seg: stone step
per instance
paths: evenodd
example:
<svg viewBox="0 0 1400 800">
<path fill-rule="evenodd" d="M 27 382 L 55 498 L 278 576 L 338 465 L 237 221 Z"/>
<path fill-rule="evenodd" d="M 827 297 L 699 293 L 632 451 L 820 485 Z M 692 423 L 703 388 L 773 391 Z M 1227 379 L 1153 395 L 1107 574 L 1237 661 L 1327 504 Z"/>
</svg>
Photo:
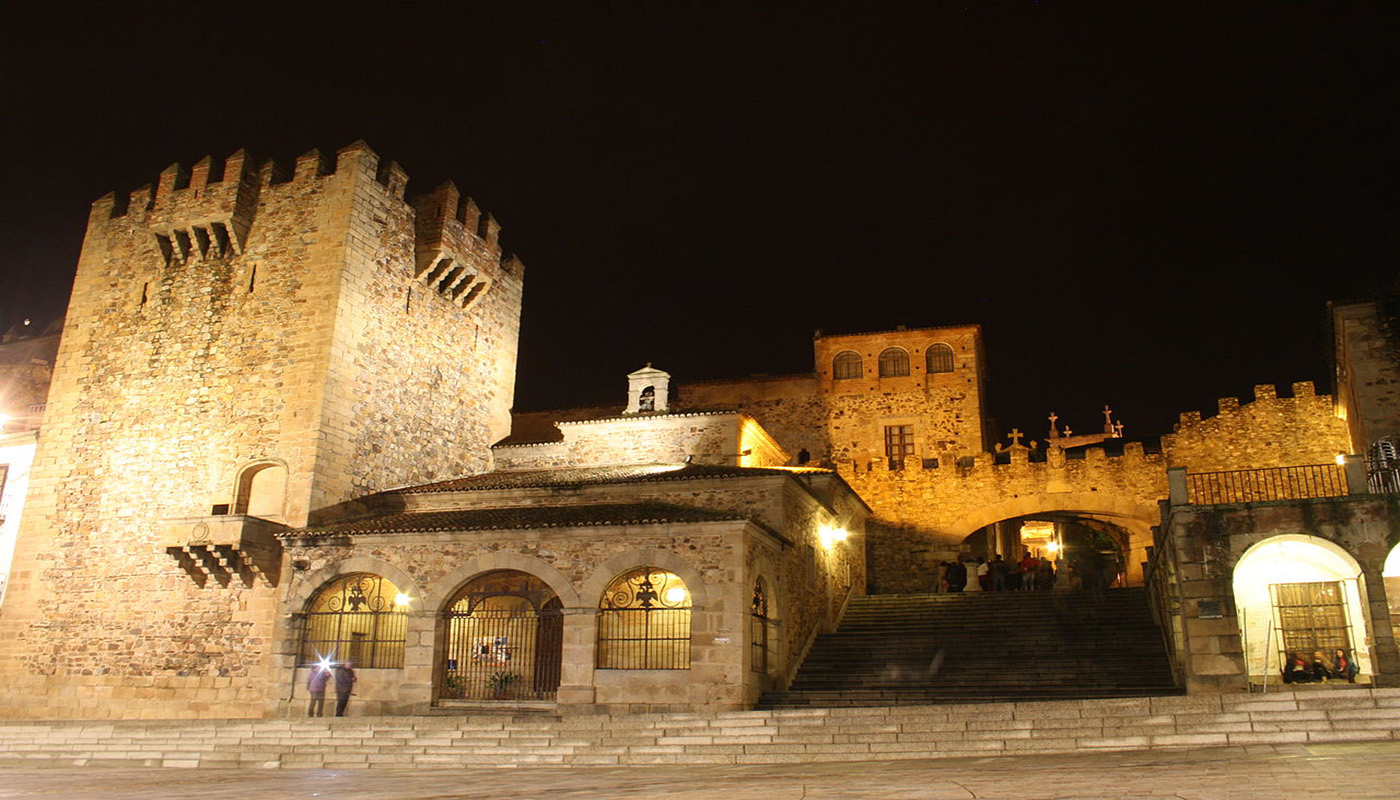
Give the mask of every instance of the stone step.
<svg viewBox="0 0 1400 800">
<path fill-rule="evenodd" d="M 853 598 L 837 631 L 818 636 L 787 691 L 766 693 L 758 703 L 763 708 L 822 705 L 857 706 L 1025 699 L 1043 697 L 1076 698 L 1176 693 L 1161 633 L 1150 616 L 1145 589 L 1126 589 L 1100 593 L 1004 592 L 939 595 L 882 595 Z"/>
<path fill-rule="evenodd" d="M 670 714 L 562 716 L 550 714 L 524 725 L 489 716 L 360 718 L 311 720 L 0 723 L 0 765 L 27 767 L 45 766 L 298 767 L 344 769 L 537 765 L 572 766 L 660 763 L 764 763 L 945 757 L 970 753 L 997 754 L 1194 746 L 1400 740 L 1400 690 L 1349 686 L 1333 691 L 1313 689 L 1253 695 L 1178 696 L 859 708 L 798 708 L 700 714 Z"/>
</svg>

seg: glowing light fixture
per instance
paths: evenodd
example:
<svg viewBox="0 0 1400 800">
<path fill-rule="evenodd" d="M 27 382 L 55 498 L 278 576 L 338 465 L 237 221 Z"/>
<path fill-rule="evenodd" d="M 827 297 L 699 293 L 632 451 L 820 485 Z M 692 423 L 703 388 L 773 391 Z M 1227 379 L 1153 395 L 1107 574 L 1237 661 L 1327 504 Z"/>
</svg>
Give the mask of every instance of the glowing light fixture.
<svg viewBox="0 0 1400 800">
<path fill-rule="evenodd" d="M 1335 458 L 1336 463 L 1340 466 L 1345 466 L 1346 454 L 1342 453 L 1338 453 Z"/>
<path fill-rule="evenodd" d="M 823 547 L 828 548 L 832 547 L 838 542 L 845 541 L 850 534 L 843 528 L 827 526 L 822 526 L 819 530 L 819 538 Z"/>
<path fill-rule="evenodd" d="M 405 607 L 409 605 L 411 601 L 410 595 L 402 592 L 396 593 L 395 602 L 396 607 Z"/>
<path fill-rule="evenodd" d="M 1051 541 L 1046 544 L 1046 549 L 1052 556 L 1057 553 L 1060 549 L 1060 545 L 1055 541 Z"/>
<path fill-rule="evenodd" d="M 687 596 L 687 592 L 685 588 L 680 586 L 673 586 L 666 590 L 664 597 L 665 602 L 672 604 L 678 604 L 684 601 Z"/>
</svg>

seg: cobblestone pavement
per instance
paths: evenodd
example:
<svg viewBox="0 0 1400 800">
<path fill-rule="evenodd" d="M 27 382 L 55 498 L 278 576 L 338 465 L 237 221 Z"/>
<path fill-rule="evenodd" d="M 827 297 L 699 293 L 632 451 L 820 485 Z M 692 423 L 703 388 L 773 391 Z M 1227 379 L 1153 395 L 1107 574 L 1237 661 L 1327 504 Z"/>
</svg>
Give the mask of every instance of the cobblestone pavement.
<svg viewBox="0 0 1400 800">
<path fill-rule="evenodd" d="M 910 761 L 735 766 L 333 771 L 329 770 L 192 770 L 112 768 L 0 769 L 0 798 L 51 798 L 105 800 L 159 798 L 201 800 L 341 800 L 554 799 L 745 800 L 945 800 L 975 798 L 986 800 L 1135 800 L 1139 798 L 1178 798 L 1182 800 L 1285 800 L 1315 795 L 1359 800 L 1400 797 L 1395 781 L 1400 772 L 1400 742 L 1294 745 L 1059 755 L 1008 756 Z"/>
</svg>

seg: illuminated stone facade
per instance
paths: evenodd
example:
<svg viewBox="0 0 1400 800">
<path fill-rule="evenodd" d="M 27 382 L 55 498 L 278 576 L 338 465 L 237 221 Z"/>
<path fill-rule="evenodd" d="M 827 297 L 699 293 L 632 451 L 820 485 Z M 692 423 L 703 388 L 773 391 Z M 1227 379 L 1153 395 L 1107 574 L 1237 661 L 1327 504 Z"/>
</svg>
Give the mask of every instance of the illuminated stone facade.
<svg viewBox="0 0 1400 800">
<path fill-rule="evenodd" d="M 1141 443 L 1126 442 L 1111 453 L 1106 447 L 1064 448 L 1065 439 L 1040 444 L 1036 452 L 1014 443 L 991 452 L 983 403 L 985 364 L 978 327 L 968 326 L 818 337 L 814 344 L 816 371 L 810 375 L 760 377 L 682 385 L 675 406 L 682 408 L 732 408 L 753 416 L 801 464 L 804 452 L 815 463 L 836 468 L 873 509 L 868 560 L 872 592 L 936 591 L 939 561 L 966 556 L 969 536 L 1001 521 L 1055 514 L 1100 521 L 1118 542 L 1128 582 L 1141 583 L 1159 500 L 1167 498 L 1166 468 L 1183 465 L 1195 473 L 1333 463 L 1339 453 L 1350 452 L 1345 423 L 1337 417 L 1330 397 L 1316 395 L 1312 383 L 1294 383 L 1292 398 L 1278 398 L 1274 386 L 1259 386 L 1253 403 L 1222 397 L 1217 416 L 1203 419 L 1199 412 L 1183 414 L 1175 432 L 1162 438 L 1162 453 L 1148 453 Z M 1014 541 L 1001 541 L 1000 551 L 1018 556 Z"/>
<path fill-rule="evenodd" d="M 480 682 L 467 668 L 446 615 L 463 586 L 480 575 L 537 576 L 550 586 L 562 616 L 556 654 L 560 668 L 556 684 L 509 690 L 510 699 L 542 697 L 563 707 L 598 705 L 615 711 L 727 709 L 750 707 L 763 690 L 786 685 L 817 633 L 832 629 L 850 595 L 864 587 L 864 505 L 834 472 L 823 471 L 649 464 L 644 466 L 499 471 L 365 498 L 366 513 L 346 521 L 284 534 L 290 561 L 297 566 L 287 583 L 286 609 L 294 615 L 335 576 L 361 572 L 385 576 L 409 597 L 405 658 L 401 669 L 360 669 L 359 698 L 363 713 L 425 713 L 431 705 L 454 705 L 452 674 Z M 609 583 L 639 566 L 655 568 L 680 577 L 691 598 L 685 653 L 665 669 L 620 668 L 602 659 L 599 644 Z M 296 669 L 300 618 L 281 644 L 276 687 L 291 687 L 290 707 L 301 710 L 307 668 Z M 494 668 L 529 678 L 538 654 L 502 656 Z M 489 647 L 515 648 L 521 637 L 487 625 Z M 753 599 L 760 584 L 768 602 L 761 619 L 754 616 Z M 843 530 L 840 542 L 823 534 Z"/>
<path fill-rule="evenodd" d="M 271 162 L 256 166 L 240 151 L 219 165 L 204 159 L 188 171 L 176 164 L 129 198 L 109 195 L 94 202 L 67 317 L 0 630 L 0 713 L 11 716 L 259 716 L 267 712 L 271 650 L 279 635 L 279 565 L 267 530 L 305 524 L 323 510 L 378 489 L 490 468 L 489 446 L 508 431 L 522 283 L 521 264 L 500 254 L 497 225 L 449 185 L 411 203 L 404 199 L 406 173 L 357 142 L 328 159 L 313 150 L 286 172 Z M 211 529 L 229 532 L 230 541 L 202 540 Z M 244 517 L 251 502 L 262 516 Z"/>
</svg>

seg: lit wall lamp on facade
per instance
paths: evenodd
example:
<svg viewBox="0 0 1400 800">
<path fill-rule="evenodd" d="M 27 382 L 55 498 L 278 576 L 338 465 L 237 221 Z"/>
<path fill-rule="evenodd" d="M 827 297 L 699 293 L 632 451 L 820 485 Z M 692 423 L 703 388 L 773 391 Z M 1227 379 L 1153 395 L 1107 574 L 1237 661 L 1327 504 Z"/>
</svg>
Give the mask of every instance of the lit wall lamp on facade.
<svg viewBox="0 0 1400 800">
<path fill-rule="evenodd" d="M 827 526 L 822 526 L 819 530 L 819 539 L 823 547 L 829 549 L 833 547 L 836 543 L 845 541 L 850 534 L 843 528 Z"/>
</svg>

